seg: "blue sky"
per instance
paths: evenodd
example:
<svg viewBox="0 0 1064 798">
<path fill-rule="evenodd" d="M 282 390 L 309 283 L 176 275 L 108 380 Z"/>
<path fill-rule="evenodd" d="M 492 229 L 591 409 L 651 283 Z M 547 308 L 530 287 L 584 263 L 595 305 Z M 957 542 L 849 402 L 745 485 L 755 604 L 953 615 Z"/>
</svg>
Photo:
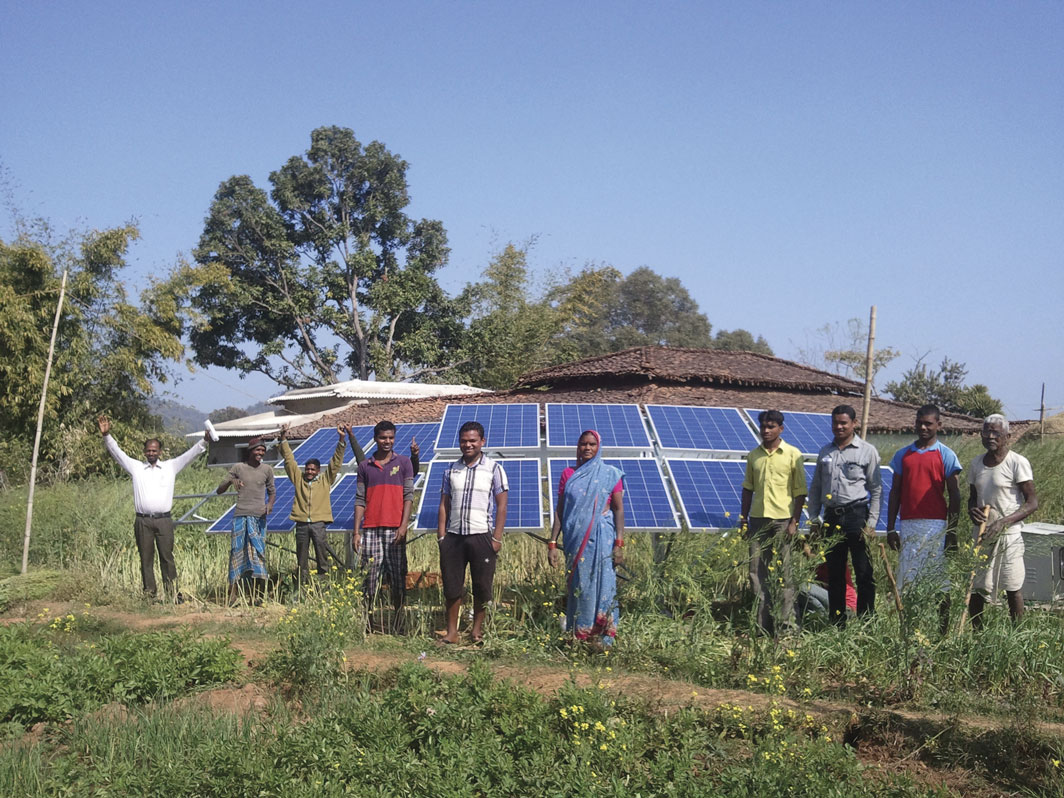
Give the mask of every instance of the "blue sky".
<svg viewBox="0 0 1064 798">
<path fill-rule="evenodd" d="M 530 263 L 542 271 L 606 261 L 626 273 L 643 265 L 684 282 L 716 329 L 743 327 L 766 337 L 779 356 L 794 358 L 816 328 L 878 309 L 877 342 L 902 351 L 879 385 L 923 356 L 935 365 L 944 356 L 968 363 L 970 380 L 986 383 L 1013 417 L 1034 417 L 1043 380 L 1049 406 L 1064 409 L 1064 351 L 1060 308 L 1064 280 L 1064 3 L 970 3 L 393 2 L 381 3 L 182 2 L 160 9 L 134 2 L 6 3 L 0 28 L 0 156 L 23 212 L 48 216 L 57 226 L 105 227 L 138 218 L 143 235 L 132 254 L 129 280 L 139 287 L 194 247 L 216 186 L 232 174 L 249 174 L 263 188 L 270 172 L 307 148 L 312 128 L 334 124 L 352 128 L 361 141 L 379 140 L 410 163 L 411 215 L 443 220 L 453 252 L 440 280 L 452 293 L 476 278 L 497 247 L 537 237 Z M 254 401 L 279 392 L 267 380 L 211 369 L 170 387 L 173 395 L 203 409 Z"/>
</svg>

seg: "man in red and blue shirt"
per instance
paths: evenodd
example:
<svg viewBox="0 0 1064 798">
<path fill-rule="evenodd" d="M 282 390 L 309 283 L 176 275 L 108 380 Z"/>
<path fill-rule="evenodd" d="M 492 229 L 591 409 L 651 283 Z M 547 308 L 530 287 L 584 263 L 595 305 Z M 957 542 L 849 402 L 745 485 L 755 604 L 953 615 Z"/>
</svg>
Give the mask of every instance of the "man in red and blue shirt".
<svg viewBox="0 0 1064 798">
<path fill-rule="evenodd" d="M 900 549 L 899 566 L 899 587 L 903 592 L 919 580 L 925 580 L 945 593 L 939 609 L 944 626 L 948 626 L 949 600 L 949 585 L 945 565 L 945 548 L 956 549 L 956 530 L 961 501 L 958 476 L 962 469 L 956 454 L 936 439 L 941 426 L 939 409 L 933 404 L 921 406 L 917 412 L 915 429 L 918 439 L 897 452 L 890 463 L 894 474 L 888 502 L 888 543 L 895 551 Z M 900 534 L 894 527 L 900 511 Z"/>
<path fill-rule="evenodd" d="M 354 549 L 361 552 L 361 565 L 366 573 L 363 589 L 367 603 L 372 611 L 383 573 L 389 583 L 392 600 L 395 609 L 393 630 L 399 631 L 403 628 L 402 610 L 405 599 L 407 569 L 406 538 L 412 507 L 414 472 L 410 459 L 394 452 L 396 427 L 391 421 L 381 421 L 374 428 L 375 453 L 358 464 L 354 525 Z"/>
</svg>

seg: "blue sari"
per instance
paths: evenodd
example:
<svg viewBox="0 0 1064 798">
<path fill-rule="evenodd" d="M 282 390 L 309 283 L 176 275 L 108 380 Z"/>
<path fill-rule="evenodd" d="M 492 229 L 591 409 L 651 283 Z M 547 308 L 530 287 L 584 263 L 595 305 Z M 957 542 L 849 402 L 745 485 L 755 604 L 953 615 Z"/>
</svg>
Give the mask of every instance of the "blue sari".
<svg viewBox="0 0 1064 798">
<path fill-rule="evenodd" d="M 616 530 L 614 518 L 610 507 L 611 495 L 624 472 L 603 462 L 597 452 L 595 457 L 581 464 L 565 483 L 561 499 L 561 529 L 568 574 L 567 627 L 582 641 L 599 635 L 604 645 L 610 645 L 616 633 L 619 616 L 616 598 L 616 578 L 612 559 Z"/>
</svg>

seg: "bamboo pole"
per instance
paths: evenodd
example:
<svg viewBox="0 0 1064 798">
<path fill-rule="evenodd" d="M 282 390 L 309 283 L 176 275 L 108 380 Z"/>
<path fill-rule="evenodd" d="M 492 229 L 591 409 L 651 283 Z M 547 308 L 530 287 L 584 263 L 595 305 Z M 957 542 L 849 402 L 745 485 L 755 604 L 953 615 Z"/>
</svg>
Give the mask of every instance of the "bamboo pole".
<svg viewBox="0 0 1064 798">
<path fill-rule="evenodd" d="M 873 369 L 876 314 L 876 306 L 872 305 L 870 312 L 869 329 L 866 356 L 866 376 L 861 417 L 862 419 L 860 437 L 866 439 L 870 410 L 871 391 L 874 377 Z"/>
<path fill-rule="evenodd" d="M 970 577 L 968 589 L 965 597 L 958 629 L 958 636 L 963 633 L 964 627 L 968 618 L 968 608 L 971 597 L 973 593 L 977 570 L 977 566 L 972 569 Z M 978 557 L 979 551 L 989 518 L 990 505 L 986 505 L 982 508 L 984 515 L 984 520 L 979 527 L 973 552 L 973 556 Z"/>
<path fill-rule="evenodd" d="M 1045 384 L 1043 381 L 1041 390 L 1040 413 L 1039 417 L 1040 427 L 1040 442 L 1044 442 L 1044 438 L 1045 406 Z"/>
<path fill-rule="evenodd" d="M 21 574 L 26 575 L 28 568 L 28 558 L 31 535 L 33 507 L 37 466 L 46 402 L 47 393 L 61 312 L 65 296 L 68 273 L 65 268 L 62 277 L 60 293 L 57 305 L 51 336 L 39 408 L 31 466 L 27 506 L 27 511 L 21 569 Z"/>
</svg>

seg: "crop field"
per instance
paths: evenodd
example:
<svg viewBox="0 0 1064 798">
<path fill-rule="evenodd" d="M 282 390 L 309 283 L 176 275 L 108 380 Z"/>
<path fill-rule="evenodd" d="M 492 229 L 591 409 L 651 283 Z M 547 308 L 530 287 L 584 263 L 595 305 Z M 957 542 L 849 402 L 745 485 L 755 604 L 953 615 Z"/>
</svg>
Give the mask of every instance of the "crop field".
<svg viewBox="0 0 1064 798">
<path fill-rule="evenodd" d="M 25 517 L 25 491 L 0 493 L 0 795 L 355 796 L 665 795 L 689 796 L 1064 796 L 1064 617 L 1057 606 L 1033 606 L 1015 627 L 1003 606 L 991 606 L 984 629 L 958 631 L 962 601 L 978 554 L 967 544 L 950 561 L 952 614 L 949 632 L 939 633 L 936 593 L 917 590 L 897 613 L 876 551 L 877 612 L 839 629 L 812 620 L 797 634 L 777 640 L 755 633 L 747 584 L 747 544 L 734 534 L 631 535 L 619 588 L 621 623 L 616 645 L 605 655 L 572 645 L 561 630 L 565 576 L 547 565 L 544 545 L 522 534 L 506 536 L 483 645 L 436 646 L 443 604 L 432 536 L 409 545 L 410 570 L 431 575 L 408 594 L 404 636 L 384 634 L 386 610 L 367 617 L 359 574 L 336 570 L 301 590 L 295 583 L 290 539 L 266 550 L 271 578 L 264 606 L 224 606 L 229 539 L 179 527 L 176 554 L 184 605 L 141 599 L 128 481 L 118 478 L 38 489 L 30 574 L 17 576 Z M 1041 506 L 1034 520 L 1064 522 L 1064 440 L 1016 446 L 1032 463 Z M 178 492 L 195 493 L 216 485 L 215 474 L 192 467 L 181 475 Z M 823 547 L 815 543 L 811 558 L 795 557 L 800 582 L 812 577 Z M 978 440 L 949 441 L 966 465 L 981 449 Z M 877 441 L 885 459 L 908 438 Z M 959 538 L 971 540 L 966 519 Z"/>
</svg>

